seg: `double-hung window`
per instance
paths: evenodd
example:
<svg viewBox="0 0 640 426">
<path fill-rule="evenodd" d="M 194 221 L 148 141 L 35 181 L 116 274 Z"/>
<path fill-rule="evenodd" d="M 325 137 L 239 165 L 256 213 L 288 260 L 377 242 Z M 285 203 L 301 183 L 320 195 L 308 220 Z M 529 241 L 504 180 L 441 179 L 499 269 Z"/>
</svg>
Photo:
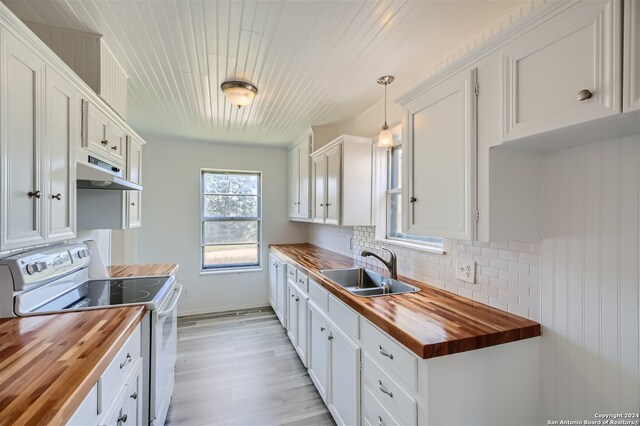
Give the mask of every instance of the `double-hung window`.
<svg viewBox="0 0 640 426">
<path fill-rule="evenodd" d="M 396 240 L 428 246 L 438 249 L 443 248 L 443 239 L 439 238 L 402 233 L 403 206 L 402 199 L 402 172 L 403 162 L 401 145 L 397 145 L 387 151 L 387 168 L 386 209 L 386 233 L 385 238 L 389 240 Z"/>
<path fill-rule="evenodd" d="M 261 172 L 217 170 L 202 169 L 201 174 L 201 235 L 202 271 L 238 270 L 259 268 L 261 263 Z"/>
</svg>

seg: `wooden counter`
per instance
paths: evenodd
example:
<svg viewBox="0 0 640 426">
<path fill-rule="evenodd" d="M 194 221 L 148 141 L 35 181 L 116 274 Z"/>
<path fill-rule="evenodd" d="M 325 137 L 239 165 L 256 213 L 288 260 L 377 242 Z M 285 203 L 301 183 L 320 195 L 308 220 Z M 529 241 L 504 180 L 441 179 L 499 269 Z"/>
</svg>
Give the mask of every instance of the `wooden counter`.
<svg viewBox="0 0 640 426">
<path fill-rule="evenodd" d="M 92 310 L 18 318 L 0 319 L 0 424 L 64 424 L 68 421 L 143 317 L 146 309 L 142 306 Z"/>
<path fill-rule="evenodd" d="M 270 246 L 276 252 L 287 262 L 298 268 L 331 293 L 419 356 L 425 359 L 462 352 L 539 336 L 541 332 L 540 324 L 535 322 L 488 306 L 405 277 L 398 277 L 402 280 L 420 288 L 421 292 L 379 297 L 360 297 L 353 295 L 341 287 L 319 274 L 318 270 L 352 267 L 356 265 L 353 259 L 310 244 L 287 244 Z"/>
<path fill-rule="evenodd" d="M 179 267 L 179 264 L 164 263 L 162 264 L 149 264 L 127 265 L 112 265 L 106 268 L 111 278 L 145 277 L 158 276 L 170 276 L 175 274 Z"/>
</svg>

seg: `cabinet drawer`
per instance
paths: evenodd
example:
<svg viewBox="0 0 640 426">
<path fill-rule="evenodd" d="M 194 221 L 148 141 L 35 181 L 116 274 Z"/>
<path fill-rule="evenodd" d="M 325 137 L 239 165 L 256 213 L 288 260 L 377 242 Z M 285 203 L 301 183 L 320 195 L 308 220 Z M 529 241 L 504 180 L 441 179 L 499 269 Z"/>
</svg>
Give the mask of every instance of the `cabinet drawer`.
<svg viewBox="0 0 640 426">
<path fill-rule="evenodd" d="M 417 414 L 417 403 L 410 395 L 403 390 L 401 386 L 380 368 L 366 352 L 363 361 L 363 376 L 365 380 L 365 385 L 389 411 L 394 416 L 404 425 L 411 425 L 416 424 Z"/>
<path fill-rule="evenodd" d="M 327 291 L 320 285 L 313 281 L 314 280 L 309 280 L 309 297 L 325 314 L 328 310 L 328 305 L 329 295 Z"/>
<path fill-rule="evenodd" d="M 296 268 L 288 264 L 287 265 L 287 279 L 295 283 L 297 282 L 297 276 L 296 278 L 297 272 Z"/>
<path fill-rule="evenodd" d="M 374 396 L 372 390 L 365 386 L 364 388 L 363 403 L 363 415 L 367 424 L 375 425 L 379 426 L 400 425 L 400 422 L 395 419 L 380 402 Z"/>
<path fill-rule="evenodd" d="M 391 373 L 414 390 L 417 390 L 417 358 L 388 336 L 376 328 L 368 322 L 364 320 L 363 331 L 363 347 L 366 353 L 370 355 L 372 359 L 386 371 Z"/>
<path fill-rule="evenodd" d="M 308 293 L 308 278 L 305 274 L 298 270 L 297 269 L 296 280 L 299 288 L 300 288 L 306 293 Z"/>
<path fill-rule="evenodd" d="M 342 331 L 354 340 L 358 340 L 360 336 L 359 329 L 359 315 L 345 304 L 333 296 L 329 294 L 328 309 L 328 316 Z"/>
<path fill-rule="evenodd" d="M 140 326 L 138 326 L 125 343 L 106 370 L 99 381 L 100 393 L 100 407 L 103 409 L 107 407 L 123 384 L 125 379 L 140 356 L 140 351 L 141 335 Z"/>
</svg>

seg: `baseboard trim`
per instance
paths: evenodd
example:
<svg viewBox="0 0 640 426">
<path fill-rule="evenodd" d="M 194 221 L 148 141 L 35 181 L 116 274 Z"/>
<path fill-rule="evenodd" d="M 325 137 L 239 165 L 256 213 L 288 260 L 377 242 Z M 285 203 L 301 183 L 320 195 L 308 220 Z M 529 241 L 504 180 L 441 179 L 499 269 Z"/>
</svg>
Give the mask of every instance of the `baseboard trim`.
<svg viewBox="0 0 640 426">
<path fill-rule="evenodd" d="M 178 317 L 184 317 L 197 315 L 210 314 L 215 314 L 231 313 L 237 311 L 249 309 L 255 309 L 262 308 L 267 309 L 272 309 L 269 304 L 260 303 L 260 304 L 241 305 L 224 307 L 209 309 L 182 311 L 178 311 Z"/>
</svg>

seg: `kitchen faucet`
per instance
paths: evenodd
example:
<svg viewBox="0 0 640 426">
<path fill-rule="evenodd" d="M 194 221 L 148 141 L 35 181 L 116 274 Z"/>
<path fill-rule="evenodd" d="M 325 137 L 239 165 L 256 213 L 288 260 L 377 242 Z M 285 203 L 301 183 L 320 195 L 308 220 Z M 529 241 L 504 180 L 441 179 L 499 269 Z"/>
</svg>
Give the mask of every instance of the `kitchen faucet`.
<svg viewBox="0 0 640 426">
<path fill-rule="evenodd" d="M 372 256 L 380 260 L 388 269 L 390 273 L 390 277 L 393 279 L 397 279 L 397 258 L 396 254 L 392 251 L 383 247 L 381 249 L 390 253 L 390 260 L 386 261 L 379 255 L 370 251 L 366 250 L 362 250 L 361 256 L 365 257 Z"/>
</svg>

